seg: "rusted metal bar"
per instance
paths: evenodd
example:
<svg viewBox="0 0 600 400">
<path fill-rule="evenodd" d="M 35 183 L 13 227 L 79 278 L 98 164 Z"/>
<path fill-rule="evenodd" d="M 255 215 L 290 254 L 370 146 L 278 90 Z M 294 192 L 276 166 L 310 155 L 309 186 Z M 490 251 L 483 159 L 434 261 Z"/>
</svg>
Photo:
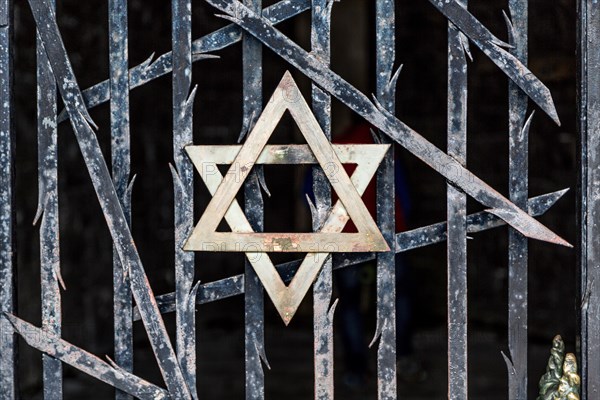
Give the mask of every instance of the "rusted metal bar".
<svg viewBox="0 0 600 400">
<path fill-rule="evenodd" d="M 596 399 L 600 394 L 600 320 L 600 247 L 597 242 L 600 235 L 600 159 L 598 153 L 600 146 L 600 114 L 597 109 L 600 105 L 600 49 L 598 42 L 600 35 L 600 3 L 596 1 L 580 0 L 578 4 L 579 22 L 578 30 L 579 56 L 579 87 L 578 97 L 580 118 L 579 123 L 580 147 L 581 154 L 578 191 L 579 199 L 580 245 L 578 253 L 580 269 L 581 312 L 580 321 L 581 364 L 582 378 L 582 399 Z"/>
<path fill-rule="evenodd" d="M 68 111 L 73 129 L 79 144 L 89 173 L 121 262 L 128 267 L 131 280 L 132 292 L 137 303 L 161 372 L 171 395 L 177 398 L 190 399 L 191 397 L 161 316 L 127 223 L 96 136 L 91 126 L 93 122 L 86 109 L 70 62 L 68 58 L 52 8 L 47 0 L 30 0 L 29 2 L 41 40 L 51 65 L 53 73 L 63 100 Z"/>
<path fill-rule="evenodd" d="M 63 340 L 59 336 L 36 327 L 10 314 L 4 314 L 10 322 L 14 330 L 31 346 L 60 361 L 64 362 L 85 373 L 99 380 L 109 384 L 129 394 L 141 399 L 155 400 L 171 398 L 166 391 L 138 377 L 123 369 L 110 359 L 106 362 L 91 354 Z"/>
<path fill-rule="evenodd" d="M 447 240 L 447 222 L 445 221 L 424 227 L 396 234 L 396 252 L 399 253 L 443 242 Z M 197 306 L 236 296 L 244 293 L 244 274 L 231 277 L 199 286 L 196 299 Z M 485 212 L 480 212 L 467 216 L 467 233 L 475 233 L 507 225 L 504 221 L 492 214 Z M 568 190 L 560 191 L 532 198 L 528 202 L 528 211 L 531 216 L 539 216 L 545 214 Z M 374 260 L 376 256 L 372 253 L 342 253 L 333 255 L 333 269 L 335 270 Z M 302 260 L 297 260 L 277 265 L 276 267 L 284 282 L 289 283 L 297 272 Z M 170 293 L 156 297 L 156 300 L 161 313 L 175 312 L 175 293 Z M 137 306 L 134 310 L 134 320 L 140 320 L 140 315 Z"/>
<path fill-rule="evenodd" d="M 450 0 L 444 1 L 428 0 L 441 12 L 478 47 L 519 87 L 549 116 L 560 126 L 560 123 L 551 94 L 548 88 L 532 74 L 530 70 L 514 55 L 506 51 L 512 46 L 503 42 L 496 37 L 480 22 L 460 4 L 459 0 Z"/>
<path fill-rule="evenodd" d="M 263 287 L 256 272 L 249 261 L 246 257 L 244 278 L 245 308 L 245 399 L 250 400 L 264 400 L 264 376 L 263 359 L 268 366 L 265 349 L 264 326 L 264 292 Z M 243 123 L 241 135 L 245 135 L 251 130 L 262 111 L 263 105 L 263 59 L 262 44 L 245 31 L 242 35 L 243 91 Z M 264 180 L 264 171 L 262 166 L 256 166 L 248 178 L 244 188 L 244 211 L 250 225 L 255 232 L 264 232 L 264 201 L 260 181 L 261 175 Z M 262 11 L 262 0 L 245 0 L 244 3 L 253 10 L 258 12 Z"/>
<path fill-rule="evenodd" d="M 60 337 L 62 321 L 60 281 L 62 281 L 60 267 L 58 183 L 57 114 L 57 103 L 56 86 L 45 51 L 39 37 L 36 44 L 37 62 L 37 106 L 38 164 L 38 208 L 36 222 L 41 215 L 41 221 L 39 234 L 40 242 L 40 272 L 41 290 L 42 328 Z M 62 399 L 63 395 L 62 362 L 43 353 L 43 384 L 44 400 Z"/>
<path fill-rule="evenodd" d="M 333 317 L 335 310 L 331 305 L 333 286 L 332 262 L 330 256 L 324 263 L 321 270 L 313 286 L 313 333 L 314 393 L 315 400 L 334 400 L 334 358 Z M 331 53 L 331 16 L 334 0 L 312 0 L 311 19 L 311 51 L 326 64 L 330 65 Z M 328 178 L 321 167 L 314 167 L 312 172 L 313 180 L 313 190 L 315 202 L 313 209 L 312 226 L 314 232 L 320 231 L 327 215 L 332 206 L 331 191 Z M 313 83 L 312 88 L 312 108 L 316 118 L 327 139 L 331 142 L 331 97 Z"/>
<path fill-rule="evenodd" d="M 171 168 L 174 182 L 175 281 L 176 285 L 176 349 L 178 360 L 192 396 L 196 399 L 196 341 L 194 292 L 193 283 L 195 274 L 194 253 L 183 251 L 183 245 L 193 229 L 194 217 L 194 193 L 193 180 L 194 168 L 184 150 L 185 146 L 193 142 L 193 106 L 196 88 L 190 93 L 192 78 L 192 41 L 191 37 L 192 21 L 192 0 L 172 0 L 172 54 L 173 136 L 173 156 L 175 165 Z"/>
<path fill-rule="evenodd" d="M 242 30 L 233 23 L 196 40 L 192 44 L 193 62 L 210 58 L 206 53 L 223 49 L 241 41 L 242 37 Z M 134 89 L 171 72 L 172 68 L 172 52 L 167 52 L 153 61 L 153 55 L 143 63 L 129 70 L 130 89 Z M 311 5 L 311 0 L 283 0 L 262 10 L 264 16 L 274 25 L 292 18 L 309 9 Z M 90 109 L 106 102 L 110 99 L 109 80 L 99 83 L 83 91 L 86 108 Z M 59 122 L 62 122 L 68 118 L 66 111 L 62 111 L 59 116 Z"/>
<path fill-rule="evenodd" d="M 113 180 L 118 197 L 129 226 L 131 226 L 130 146 L 129 109 L 128 48 L 128 23 L 127 0 L 109 0 L 109 53 L 110 83 L 111 155 Z M 129 372 L 133 370 L 132 292 L 131 294 L 129 273 L 121 263 L 116 248 L 113 248 L 113 270 L 114 358 L 115 362 L 123 369 Z M 115 393 L 115 400 L 128 400 L 132 398 L 129 394 L 117 389 Z"/>
<path fill-rule="evenodd" d="M 15 137 L 12 118 L 13 106 L 13 69 L 12 62 L 13 46 L 12 37 L 13 33 L 12 0 L 0 0 L 0 96 L 2 100 L 0 107 L 0 275 L 0 312 L 16 312 L 16 260 L 14 250 L 14 214 L 13 210 L 14 198 L 14 155 Z M 17 398 L 17 341 L 10 322 L 0 313 L 0 400 L 12 400 Z"/>
<path fill-rule="evenodd" d="M 468 313 L 467 290 L 467 198 L 465 192 L 448 183 L 447 190 L 447 312 L 448 326 L 448 399 L 468 400 L 468 356 L 467 335 Z M 467 101 L 468 93 L 467 86 L 468 80 L 467 61 L 468 43 L 466 37 L 449 21 L 448 26 L 448 68 L 447 149 L 449 155 L 457 160 L 462 166 L 466 167 L 467 154 Z M 461 0 L 460 5 L 467 8 L 467 0 Z"/>
<path fill-rule="evenodd" d="M 376 202 L 377 223 L 380 230 L 391 249 L 387 252 L 377 254 L 377 275 L 376 280 L 377 312 L 376 331 L 373 343 L 378 339 L 377 358 L 378 400 L 393 400 L 397 399 L 396 342 L 396 253 L 394 248 L 395 242 L 395 162 L 394 147 L 392 146 L 386 155 L 377 173 Z M 400 67 L 395 75 L 394 72 L 396 39 L 395 6 L 395 0 L 377 0 L 375 4 L 376 12 L 376 91 L 377 99 L 383 110 L 391 115 L 396 115 L 396 85 Z M 394 143 L 389 137 L 381 135 L 381 142 L 388 144 Z"/>
<path fill-rule="evenodd" d="M 471 172 L 462 166 L 459 162 L 436 147 L 415 131 L 395 117 L 391 115 L 376 101 L 372 102 L 363 94 L 332 71 L 317 58 L 300 47 L 272 26 L 269 21 L 255 14 L 237 0 L 206 0 L 213 6 L 225 13 L 222 17 L 236 23 L 251 33 L 280 56 L 296 67 L 321 87 L 382 131 L 451 182 L 488 208 L 490 212 L 498 216 L 530 238 L 571 247 L 570 244 L 523 211 Z"/>
<path fill-rule="evenodd" d="M 506 358 L 508 373 L 509 391 L 508 396 L 510 400 L 527 400 L 528 316 L 528 247 L 527 238 L 513 229 L 509 229 L 508 280 L 508 341 L 510 360 Z M 509 192 L 510 198 L 517 206 L 522 207 L 526 204 L 528 197 L 528 142 L 528 133 L 531 120 L 527 121 L 528 96 L 513 82 L 509 80 Z M 510 19 L 506 16 L 509 32 L 509 44 L 514 47 L 510 51 L 523 65 L 527 65 L 528 39 L 528 0 L 509 0 Z"/>
</svg>

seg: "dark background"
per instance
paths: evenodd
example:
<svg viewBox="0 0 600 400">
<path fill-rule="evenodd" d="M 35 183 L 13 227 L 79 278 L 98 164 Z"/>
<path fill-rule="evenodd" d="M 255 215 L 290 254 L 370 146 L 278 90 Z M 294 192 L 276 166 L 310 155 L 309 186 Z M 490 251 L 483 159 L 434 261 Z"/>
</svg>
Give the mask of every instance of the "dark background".
<svg viewBox="0 0 600 400">
<path fill-rule="evenodd" d="M 64 338 L 97 355 L 112 354 L 112 245 L 77 144 L 68 123 L 59 128 L 59 171 L 62 274 L 68 288 L 63 294 Z M 567 188 L 573 189 L 540 220 L 573 244 L 576 240 L 575 191 L 576 181 L 576 12 L 574 0 L 531 0 L 530 5 L 530 69 L 551 89 L 563 126 L 558 127 L 538 109 L 532 125 L 530 143 L 530 196 Z M 172 160 L 171 77 L 167 75 L 131 92 L 132 173 L 138 174 L 133 196 L 133 234 L 155 294 L 174 291 L 172 180 L 168 165 Z M 397 116 L 443 150 L 446 148 L 447 21 L 427 0 L 397 2 L 397 63 L 405 65 L 398 83 Z M 35 25 L 25 0 L 16 1 L 17 214 L 19 282 L 19 316 L 40 325 L 38 226 L 33 226 L 37 197 L 35 70 Z M 507 229 L 502 228 L 475 235 L 469 242 L 470 387 L 473 398 L 506 398 L 506 369 L 499 351 L 507 351 Z M 530 245 L 530 385 L 532 396 L 544 366 L 553 335 L 562 333 L 570 351 L 575 351 L 576 313 L 576 251 L 533 241 Z M 407 258 L 415 275 L 416 352 L 430 375 L 427 383 L 399 386 L 403 398 L 446 398 L 446 245 L 441 244 L 409 252 Z M 469 64 L 469 169 L 504 194 L 508 189 L 507 78 L 473 45 L 474 62 Z M 238 399 L 243 397 L 243 296 L 197 308 L 199 391 L 207 399 Z M 192 73 L 197 87 L 194 123 L 196 144 L 235 144 L 241 128 L 242 95 L 241 48 L 239 44 L 217 53 L 221 59 L 196 62 Z M 273 370 L 266 372 L 267 398 L 310 398 L 312 389 L 312 308 L 309 294 L 291 325 L 285 329 L 270 302 L 266 301 L 267 338 L 266 349 Z M 107 27 L 107 1 L 58 0 L 58 18 L 63 37 L 81 87 L 86 88 L 108 77 Z M 364 92 L 373 92 L 374 18 L 373 1 L 344 0 L 334 6 L 332 30 L 333 69 Z M 273 231 L 306 230 L 311 220 L 300 190 L 304 169 L 291 168 L 266 168 L 266 180 L 273 196 L 266 200 L 266 229 Z M 130 0 L 130 65 L 138 65 L 154 52 L 159 55 L 171 49 L 170 2 Z M 408 227 L 415 228 L 446 219 L 446 181 L 407 152 L 399 150 L 410 185 L 413 208 Z M 243 255 L 198 255 L 196 278 L 206 283 L 243 272 Z M 25 399 L 41 397 L 41 356 L 21 342 L 21 386 Z M 113 389 L 65 366 L 67 398 L 110 398 Z M 470 9 L 498 38 L 507 39 L 502 13 L 508 2 L 497 0 L 471 0 Z M 142 324 L 135 323 L 136 373 L 162 385 Z M 266 99 L 289 67 L 309 98 L 309 81 L 266 48 L 264 90 Z M 193 40 L 224 25 L 209 5 L 195 0 L 193 8 Z M 375 292 L 373 270 L 365 267 L 363 297 L 367 337 L 374 333 Z M 91 111 L 106 160 L 110 160 L 109 112 L 107 103 Z M 307 49 L 309 41 L 310 18 L 304 15 L 278 27 Z M 334 100 L 334 137 L 351 125 L 351 113 Z M 273 141 L 283 143 L 300 141 L 291 120 L 282 122 Z M 198 218 L 208 198 L 208 192 L 197 182 Z M 372 382 L 368 393 L 355 394 L 356 398 L 376 398 Z M 469 202 L 469 213 L 482 210 L 476 202 Z M 166 315 L 166 323 L 173 329 L 174 315 Z M 345 370 L 341 358 L 337 364 L 340 375 Z M 343 352 L 337 345 L 336 357 Z"/>
</svg>

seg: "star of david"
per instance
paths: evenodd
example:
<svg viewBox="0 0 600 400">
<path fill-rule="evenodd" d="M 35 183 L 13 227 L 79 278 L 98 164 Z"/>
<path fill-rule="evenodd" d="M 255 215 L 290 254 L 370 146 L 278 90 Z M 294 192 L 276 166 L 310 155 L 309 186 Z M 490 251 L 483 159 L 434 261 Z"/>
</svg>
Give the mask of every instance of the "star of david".
<svg viewBox="0 0 600 400">
<path fill-rule="evenodd" d="M 286 73 L 243 146 L 188 146 L 186 150 L 205 184 L 213 197 L 185 245 L 184 250 L 195 251 L 244 252 L 286 325 L 290 322 L 301 302 L 319 273 L 329 254 L 335 252 L 373 252 L 390 251 L 388 246 L 361 198 L 387 151 L 390 145 L 331 145 L 290 74 Z M 254 166 L 265 164 L 320 164 L 325 171 L 336 171 L 326 175 L 339 198 L 329 213 L 319 232 L 309 233 L 255 233 L 235 197 Z M 268 140 L 286 111 L 290 112 L 308 145 L 267 145 Z M 289 286 L 284 284 L 267 252 L 308 252 Z M 356 226 L 358 233 L 342 233 L 343 228 L 351 218 Z M 217 232 L 217 227 L 224 217 L 232 232 Z M 343 164 L 356 164 L 356 168 L 351 177 L 344 171 Z M 231 165 L 225 176 L 218 170 L 217 165 Z M 298 94 L 291 98 L 290 93 Z"/>
</svg>

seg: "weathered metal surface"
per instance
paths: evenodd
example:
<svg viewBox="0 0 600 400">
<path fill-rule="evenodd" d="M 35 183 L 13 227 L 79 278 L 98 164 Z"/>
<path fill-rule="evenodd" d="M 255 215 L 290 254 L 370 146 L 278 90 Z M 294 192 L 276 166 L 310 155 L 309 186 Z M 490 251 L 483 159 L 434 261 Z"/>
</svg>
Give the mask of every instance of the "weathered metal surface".
<svg viewBox="0 0 600 400">
<path fill-rule="evenodd" d="M 257 245 L 238 249 L 244 252 L 285 323 L 289 324 L 303 298 L 316 278 L 329 256 L 328 249 L 336 251 L 336 244 L 326 243 L 313 248 L 305 248 L 309 253 L 302 262 L 290 284 L 286 286 L 266 253 Z M 228 164 L 232 159 L 235 163 L 245 146 L 191 146 L 186 149 L 212 196 L 221 188 L 225 179 L 218 170 L 217 164 Z M 357 167 L 351 178 L 351 184 L 356 190 L 358 194 L 362 194 L 373 177 L 380 162 L 388 149 L 387 145 L 347 145 L 332 147 L 341 163 L 355 163 Z M 285 164 L 296 161 L 300 164 L 314 163 L 319 161 L 310 146 L 266 146 L 257 159 L 256 164 Z M 325 216 L 320 232 L 339 233 L 350 219 L 345 204 L 341 199 Z M 252 233 L 252 228 L 235 198 L 225 212 L 225 219 L 233 232 Z M 292 160 L 288 160 L 280 155 L 296 153 Z M 335 178 L 342 174 L 338 173 Z"/>
<path fill-rule="evenodd" d="M 314 336 L 313 340 L 314 386 L 314 400 L 334 400 L 334 381 L 333 320 L 335 309 L 331 304 L 333 285 L 332 260 L 329 256 L 324 263 L 313 287 L 313 328 Z M 325 63 L 329 65 L 331 56 L 331 18 L 334 0 L 312 0 L 311 17 L 311 51 Z M 313 167 L 313 190 L 315 202 L 312 208 L 312 228 L 314 232 L 320 231 L 327 215 L 332 206 L 331 191 L 328 178 L 325 171 L 321 166 Z M 317 120 L 328 141 L 331 141 L 331 99 L 329 95 L 313 83 L 312 88 L 312 107 Z"/>
<path fill-rule="evenodd" d="M 547 114 L 560 126 L 560 122 L 550 91 L 516 56 L 504 49 L 510 49 L 511 45 L 503 42 L 495 36 L 456 0 L 428 0 L 478 47 L 519 87 Z"/>
<path fill-rule="evenodd" d="M 580 245 L 579 249 L 581 305 L 580 331 L 582 384 L 582 398 L 587 399 L 600 398 L 600 247 L 597 242 L 600 235 L 600 151 L 600 65 L 600 48 L 597 43 L 600 37 L 600 3 L 596 1 L 582 0 L 579 3 L 579 41 L 579 120 L 580 152 L 579 199 Z"/>
<path fill-rule="evenodd" d="M 128 51 L 128 23 L 127 0 L 109 0 L 108 29 L 110 81 L 111 154 L 113 182 L 128 224 L 131 226 L 131 192 L 133 181 L 130 186 L 130 153 L 129 106 Z M 123 266 L 120 261 L 117 250 L 113 248 L 113 270 L 114 360 L 121 368 L 129 372 L 133 372 L 133 354 L 132 297 L 129 273 Z M 131 400 L 131 395 L 117 389 L 115 393 L 115 400 Z"/>
<path fill-rule="evenodd" d="M 118 397 L 196 399 L 195 306 L 245 293 L 246 399 L 264 399 L 264 286 L 287 325 L 313 282 L 315 399 L 333 399 L 333 339 L 332 270 L 377 258 L 377 366 L 379 399 L 396 399 L 395 308 L 395 254 L 448 240 L 449 399 L 467 399 L 467 321 L 466 234 L 508 224 L 514 228 L 510 230 L 509 322 L 509 399 L 526 399 L 527 311 L 527 242 L 525 236 L 564 245 L 570 245 L 531 217 L 543 214 L 564 194 L 564 190 L 527 200 L 527 137 L 530 120 L 526 121 L 528 96 L 559 124 L 549 89 L 527 70 L 527 0 L 510 0 L 509 45 L 499 40 L 466 10 L 466 0 L 429 1 L 449 19 L 448 155 L 441 151 L 395 117 L 395 95 L 400 69 L 395 70 L 395 0 L 376 0 L 376 95 L 372 101 L 330 70 L 330 28 L 333 0 L 284 0 L 262 10 L 262 0 L 207 0 L 235 23 L 196 40 L 191 41 L 191 0 L 172 0 L 172 51 L 129 70 L 127 51 L 127 0 L 109 0 L 110 79 L 80 93 L 52 11 L 53 0 L 29 0 L 39 31 L 38 58 L 40 197 L 37 217 L 43 216 L 40 232 L 43 312 L 41 330 L 15 317 L 12 280 L 12 134 L 10 130 L 10 101 L 0 108 L 1 206 L 0 273 L 0 312 L 0 399 L 15 397 L 15 330 L 32 346 L 44 352 L 44 398 L 61 398 L 61 361 L 116 387 Z M 60 275 L 58 247 L 58 196 L 56 184 L 56 82 L 66 107 L 59 120 L 70 119 L 114 241 L 115 331 L 115 361 L 106 362 L 60 339 Z M 130 232 L 131 202 L 129 123 L 129 90 L 173 72 L 173 129 L 176 292 L 154 298 Z M 466 53 L 469 57 L 468 37 L 510 78 L 510 201 L 466 169 Z M 243 146 L 192 146 L 186 148 L 213 198 L 195 230 L 193 224 L 193 167 L 183 150 L 193 142 L 192 113 L 195 90 L 190 92 L 192 63 L 242 40 L 244 109 L 240 141 L 248 136 Z M 590 393 L 597 393 L 597 336 L 596 255 L 592 250 L 598 224 L 595 153 L 596 95 L 598 74 L 591 76 L 587 58 L 582 69 L 582 212 L 585 244 L 582 250 L 582 344 L 585 382 Z M 394 154 L 389 145 L 396 141 L 448 180 L 448 221 L 398 234 L 394 230 Z M 313 170 L 315 202 L 312 206 L 313 234 L 264 233 L 262 189 L 268 194 L 262 164 L 321 164 Z M 207 251 L 244 251 L 247 257 L 245 274 L 194 287 L 194 254 L 182 250 L 192 231 Z M 313 114 L 288 73 L 262 116 L 262 42 L 312 79 Z M 380 145 L 331 145 L 331 95 L 381 130 Z M 168 391 L 133 375 L 131 322 L 142 319 Z M 112 181 L 96 138 L 87 109 L 111 100 Z M 312 8 L 311 53 L 307 53 L 272 26 Z M 10 99 L 9 0 L 0 0 L 0 91 Z M 309 145 L 269 146 L 265 145 L 284 111 L 291 111 Z M 597 37 L 598 11 L 592 5 L 581 5 L 582 38 Z M 576 394 L 576 365 L 574 357 L 566 356 L 566 370 L 554 392 Z M 372 220 L 360 197 L 377 171 L 377 224 Z M 310 252 L 304 259 L 274 266 L 266 251 Z M 160 313 L 176 312 L 176 352 L 172 347 Z M 488 207 L 488 211 L 466 216 L 466 194 Z M 246 180 L 244 212 L 234 198 Z M 341 233 L 351 217 L 358 229 L 358 234 Z M 218 233 L 216 227 L 224 217 L 233 233 Z M 600 55 L 586 42 L 582 54 L 600 59 Z M 345 174 L 342 164 L 358 164 L 352 175 Z M 219 172 L 217 164 L 232 165 L 226 177 Z M 330 183 L 341 199 L 332 205 Z M 132 308 L 132 295 L 139 307 Z"/>
<path fill-rule="evenodd" d="M 265 351 L 264 326 L 264 291 L 259 278 L 249 260 L 245 259 L 244 289 L 245 297 L 245 362 L 246 366 L 245 383 L 245 400 L 264 400 L 264 379 L 263 360 L 268 367 Z M 243 94 L 243 116 L 241 138 L 251 130 L 262 110 L 263 94 L 262 88 L 263 78 L 262 45 L 257 40 L 247 33 L 242 33 Z M 264 231 L 264 201 L 260 181 L 261 175 L 264 180 L 264 172 L 259 165 L 251 173 L 244 187 L 244 212 L 253 231 L 258 232 Z M 245 0 L 245 4 L 255 11 L 262 12 L 262 0 Z"/>
<path fill-rule="evenodd" d="M 37 106 L 38 164 L 38 207 L 36 215 L 36 221 L 41 217 L 39 236 L 40 240 L 40 269 L 42 320 L 42 328 L 60 337 L 61 334 L 62 317 L 61 306 L 61 284 L 65 287 L 61 277 L 60 262 L 58 184 L 57 111 L 56 85 L 43 47 L 38 36 L 36 45 L 37 61 Z M 63 386 L 62 371 L 62 363 L 58 360 L 45 354 L 42 357 L 43 369 L 44 399 L 62 399 Z"/>
<path fill-rule="evenodd" d="M 446 241 L 447 237 L 447 224 L 445 221 L 428 226 L 396 234 L 396 252 L 398 253 L 428 246 Z M 199 286 L 196 299 L 196 304 L 201 305 L 231 297 L 244 293 L 244 275 L 238 275 L 226 279 L 204 284 Z M 467 233 L 475 233 L 507 225 L 504 221 L 493 215 L 486 212 L 472 214 L 467 217 Z M 532 198 L 528 202 L 528 213 L 533 216 L 540 216 L 546 213 L 568 190 L 560 191 Z M 335 270 L 374 260 L 376 256 L 372 253 L 342 253 L 333 255 L 333 269 Z M 284 282 L 289 283 L 297 272 L 302 260 L 298 260 L 278 265 L 276 267 Z M 175 312 L 175 302 L 174 292 L 156 297 L 157 303 L 162 313 Z M 134 311 L 134 320 L 139 320 L 140 316 L 137 307 Z"/>
<path fill-rule="evenodd" d="M 509 388 L 508 396 L 509 400 L 519 400 L 527 398 L 527 373 L 528 339 L 527 335 L 528 313 L 528 239 L 513 229 L 509 229 L 508 298 L 508 340 L 510 360 L 506 359 L 507 363 Z M 510 198 L 517 206 L 522 207 L 526 204 L 528 196 L 528 136 L 531 119 L 527 120 L 528 96 L 513 82 L 509 80 L 509 190 Z M 514 47 L 510 51 L 523 65 L 527 66 L 528 36 L 528 0 L 509 0 L 510 19 L 505 15 L 509 31 L 509 44 Z"/>
<path fill-rule="evenodd" d="M 376 280 L 377 302 L 377 312 L 376 331 L 371 346 L 378 340 L 377 357 L 378 400 L 395 400 L 397 395 L 396 350 L 396 254 L 393 247 L 396 223 L 395 206 L 395 158 L 393 145 L 386 155 L 377 173 L 377 181 L 376 194 L 377 198 L 376 209 L 378 225 L 386 241 L 393 246 L 389 251 L 377 255 L 377 275 Z M 396 36 L 395 11 L 395 0 L 377 0 L 375 4 L 376 12 L 376 93 L 377 99 L 383 110 L 391 115 L 396 115 L 396 84 L 401 68 L 394 74 Z M 381 135 L 381 143 L 393 143 L 389 137 Z"/>
<path fill-rule="evenodd" d="M 570 244 L 519 208 L 471 172 L 462 166 L 459 162 L 436 147 L 422 136 L 395 117 L 391 115 L 376 101 L 371 100 L 323 64 L 320 59 L 304 50 L 272 26 L 265 18 L 258 16 L 237 0 L 206 0 L 213 6 L 226 14 L 221 16 L 236 23 L 250 32 L 281 57 L 297 68 L 321 87 L 427 164 L 436 171 L 483 205 L 489 208 L 489 212 L 498 216 L 527 237 L 552 243 L 572 247 Z"/>
<path fill-rule="evenodd" d="M 48 1 L 42 0 L 29 0 L 30 4 L 43 46 L 49 59 L 56 82 L 70 117 L 71 123 L 108 225 L 114 243 L 122 264 L 128 267 L 131 280 L 132 293 L 140 309 L 143 321 L 162 374 L 170 393 L 177 398 L 191 398 L 164 324 L 147 279 L 124 214 L 95 134 L 90 124 L 94 124 L 86 109 L 60 34 L 53 11 Z"/>
<path fill-rule="evenodd" d="M 196 40 L 192 44 L 192 58 L 193 62 L 213 57 L 206 54 L 214 51 L 220 50 L 239 42 L 242 40 L 242 30 L 234 24 L 229 25 Z M 131 90 L 172 72 L 172 51 L 159 56 L 154 62 L 152 56 L 143 63 L 129 70 L 129 80 Z M 284 0 L 264 9 L 262 15 L 273 24 L 277 24 L 294 17 L 309 9 L 311 5 L 310 0 Z M 106 102 L 110 99 L 109 81 L 105 80 L 91 87 L 82 92 L 86 107 L 90 109 Z M 62 111 L 59 116 L 59 122 L 66 120 L 68 116 L 66 111 Z"/>
<path fill-rule="evenodd" d="M 12 0 L 1 0 L 0 5 L 0 97 L 2 101 L 0 105 L 0 283 L 0 312 L 16 312 L 16 269 L 14 249 L 14 181 L 13 177 L 15 136 L 12 126 L 13 104 L 12 88 L 13 78 L 12 56 L 13 52 L 12 43 Z M 18 385 L 16 365 L 17 355 L 17 341 L 9 321 L 0 313 L 0 400 L 11 400 L 16 398 Z"/>
<path fill-rule="evenodd" d="M 467 271 L 467 198 L 465 192 L 448 183 L 447 190 L 447 313 L 448 335 L 448 399 L 468 400 L 468 349 L 467 330 L 468 326 Z M 462 166 L 466 167 L 467 153 L 467 123 L 468 71 L 467 67 L 468 41 L 452 22 L 448 22 L 448 70 L 447 147 L 448 155 L 457 160 Z M 467 0 L 461 0 L 460 5 L 467 8 Z"/>
<path fill-rule="evenodd" d="M 34 326 L 10 314 L 5 314 L 16 332 L 31 346 L 73 367 L 138 398 L 151 400 L 166 399 L 171 398 L 166 391 L 140 378 L 121 368 L 110 359 L 106 362 L 91 354 L 61 339 L 58 335 L 52 334 Z"/>
<path fill-rule="evenodd" d="M 174 183 L 174 236 L 176 300 L 177 309 L 176 316 L 176 349 L 177 357 L 188 386 L 193 398 L 197 399 L 196 386 L 196 346 L 194 278 L 195 274 L 194 253 L 183 251 L 183 245 L 193 229 L 194 211 L 194 169 L 185 152 L 185 146 L 193 142 L 193 107 L 196 89 L 190 93 L 192 78 L 192 4 L 191 0 L 172 0 L 172 64 L 173 130 L 173 151 L 174 165 L 171 169 Z"/>
</svg>

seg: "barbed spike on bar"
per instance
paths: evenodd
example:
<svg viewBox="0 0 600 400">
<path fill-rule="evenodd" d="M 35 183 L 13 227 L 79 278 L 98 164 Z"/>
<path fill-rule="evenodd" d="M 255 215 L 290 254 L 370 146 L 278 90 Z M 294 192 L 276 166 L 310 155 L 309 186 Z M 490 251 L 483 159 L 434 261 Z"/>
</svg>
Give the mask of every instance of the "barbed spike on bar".
<svg viewBox="0 0 600 400">
<path fill-rule="evenodd" d="M 505 43 L 492 34 L 485 26 L 455 0 L 442 1 L 434 0 L 428 1 L 445 16 L 478 47 L 516 84 L 560 127 L 560 121 L 549 89 L 524 65 L 514 56 L 505 50 L 512 48 L 512 45 Z"/>
<path fill-rule="evenodd" d="M 193 62 L 216 58 L 218 57 L 205 54 L 210 52 L 223 49 L 241 41 L 242 33 L 240 28 L 232 24 L 215 31 L 194 41 L 192 45 Z M 168 52 L 162 55 L 149 65 L 154 55 L 139 65 L 129 70 L 130 90 L 139 87 L 172 71 L 172 53 Z M 263 15 L 275 25 L 302 13 L 310 8 L 310 0 L 281 0 L 281 1 L 263 10 Z M 92 108 L 104 103 L 110 99 L 109 81 L 105 80 L 83 91 L 83 96 L 86 108 Z M 66 121 L 68 114 L 64 109 L 59 115 L 58 122 Z"/>
<path fill-rule="evenodd" d="M 429 142 L 425 138 L 396 118 L 381 110 L 363 94 L 318 60 L 272 26 L 269 21 L 255 14 L 237 0 L 206 0 L 217 9 L 228 13 L 225 19 L 235 21 L 283 58 L 296 67 L 316 83 L 385 133 L 435 170 L 479 202 L 495 210 L 509 224 L 530 238 L 570 247 L 569 243 L 523 211 L 451 157 Z"/>
<path fill-rule="evenodd" d="M 120 368 L 115 368 L 110 364 L 58 337 L 42 330 L 23 320 L 9 313 L 3 313 L 12 325 L 15 332 L 19 334 L 29 345 L 97 379 L 142 399 L 154 400 L 170 398 L 166 391 Z"/>
</svg>

